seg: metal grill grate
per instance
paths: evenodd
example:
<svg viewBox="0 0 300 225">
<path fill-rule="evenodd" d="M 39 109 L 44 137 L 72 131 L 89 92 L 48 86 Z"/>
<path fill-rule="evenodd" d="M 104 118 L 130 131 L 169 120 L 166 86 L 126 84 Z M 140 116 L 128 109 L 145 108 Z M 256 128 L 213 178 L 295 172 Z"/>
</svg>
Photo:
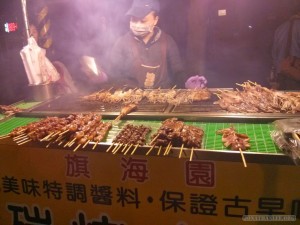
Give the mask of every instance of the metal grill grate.
<svg viewBox="0 0 300 225">
<path fill-rule="evenodd" d="M 32 112 L 49 112 L 53 111 L 58 112 L 85 112 L 89 111 L 94 112 L 115 112 L 119 113 L 121 109 L 122 103 L 111 103 L 95 102 L 81 101 L 77 98 L 65 96 L 58 99 L 56 99 L 48 103 L 39 106 L 32 110 Z M 167 110 L 168 104 L 150 104 L 143 100 L 138 105 L 136 112 L 163 112 Z"/>
</svg>

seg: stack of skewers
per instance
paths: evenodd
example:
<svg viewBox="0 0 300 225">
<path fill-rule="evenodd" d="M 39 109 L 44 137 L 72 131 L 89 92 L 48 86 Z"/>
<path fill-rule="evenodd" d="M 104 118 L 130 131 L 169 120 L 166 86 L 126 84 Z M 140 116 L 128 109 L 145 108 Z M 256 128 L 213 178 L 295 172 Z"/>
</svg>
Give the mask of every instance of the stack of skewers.
<svg viewBox="0 0 300 225">
<path fill-rule="evenodd" d="M 111 150 L 112 153 L 115 154 L 119 151 L 125 155 L 133 148 L 131 155 L 133 155 L 137 149 L 138 147 L 143 146 L 146 144 L 147 135 L 150 133 L 151 129 L 150 127 L 147 127 L 143 125 L 138 125 L 140 126 L 130 124 L 126 124 L 123 128 L 112 141 L 112 145 L 105 151 L 108 152 Z"/>
<path fill-rule="evenodd" d="M 0 105 L 0 114 L 5 114 L 3 115 L 9 116 L 15 114 L 15 113 L 23 111 L 22 109 L 11 105 Z"/>
<path fill-rule="evenodd" d="M 184 122 L 179 120 L 176 118 L 165 119 L 162 124 L 158 131 L 153 135 L 150 143 L 151 147 L 147 154 L 149 154 L 155 146 L 159 146 L 158 153 L 159 154 L 162 148 L 165 147 L 164 155 L 168 155 L 172 147 L 180 147 L 179 159 L 181 157 L 184 148 L 191 148 L 190 160 L 192 160 L 193 156 L 194 149 L 197 148 L 197 149 L 201 148 L 202 141 L 204 132 L 201 128 L 184 124 Z"/>
<path fill-rule="evenodd" d="M 0 137 L 0 139 L 7 138 L 12 138 L 19 146 L 29 142 L 46 142 L 48 147 L 53 144 L 67 148 L 74 146 L 73 151 L 77 151 L 80 148 L 84 149 L 89 144 L 93 144 L 92 150 L 96 148 L 100 142 L 104 141 L 113 126 L 113 122 L 104 122 L 101 115 L 96 113 L 91 113 L 87 114 L 72 114 L 66 117 L 48 117 L 36 122 L 33 122 L 25 126 L 17 127 L 8 134 Z M 199 127 L 188 125 L 177 118 L 171 118 L 163 121 L 157 131 L 150 136 L 151 128 L 143 125 L 138 125 L 126 124 L 114 138 L 111 144 L 106 150 L 106 152 L 121 153 L 125 155 L 131 151 L 131 156 L 135 153 L 139 147 L 148 148 L 145 155 L 149 155 L 154 149 L 157 149 L 157 155 L 169 155 L 170 151 L 174 148 L 180 149 L 179 154 L 180 159 L 184 153 L 190 160 L 193 160 L 194 150 L 201 150 L 204 131 Z M 216 134 L 222 134 L 222 140 L 225 146 L 233 150 L 240 150 L 242 157 L 244 166 L 247 167 L 245 159 L 242 152 L 250 148 L 249 137 L 245 134 L 240 134 L 232 127 L 220 130 Z M 185 154 L 189 151 L 189 155 Z"/>
<path fill-rule="evenodd" d="M 52 144 L 62 145 L 65 147 L 71 147 L 75 144 L 78 144 L 74 150 L 75 151 L 80 147 L 85 148 L 89 143 L 94 142 L 93 150 L 95 149 L 98 143 L 102 141 L 105 137 L 112 125 L 110 122 L 103 122 L 100 114 L 92 113 L 86 114 L 70 115 L 67 117 L 60 118 L 58 117 L 48 117 L 37 122 L 33 122 L 25 126 L 19 127 L 16 128 L 6 135 L 0 138 L 6 138 L 11 137 L 18 145 L 22 145 L 29 142 L 33 141 L 37 142 L 48 142 L 47 147 L 48 147 Z"/>
<path fill-rule="evenodd" d="M 271 90 L 256 83 L 249 81 L 238 85 L 242 87 L 242 90 L 220 90 L 216 95 L 218 96 L 219 100 L 214 103 L 219 105 L 223 109 L 230 112 L 239 113 L 261 113 L 259 112 L 268 113 L 295 113 L 300 112 L 300 92 L 287 92 L 277 91 Z"/>
<path fill-rule="evenodd" d="M 82 102 L 89 103 L 100 103 L 98 102 L 106 103 L 110 103 L 137 104 L 143 99 L 150 103 L 159 104 L 163 104 L 167 103 L 173 105 L 178 105 L 184 103 L 188 103 L 210 99 L 212 93 L 207 89 L 175 89 L 175 87 L 171 89 L 148 89 L 144 90 L 136 88 L 136 89 L 123 90 L 119 90 L 112 91 L 112 88 L 107 90 L 102 90 L 83 97 L 81 99 Z"/>
<path fill-rule="evenodd" d="M 76 151 L 80 148 L 84 149 L 89 144 L 94 144 L 92 149 L 96 148 L 100 142 L 106 138 L 109 131 L 113 126 L 113 122 L 104 122 L 100 114 L 94 113 L 87 114 L 72 114 L 66 117 L 48 117 L 36 122 L 29 123 L 28 125 L 17 127 L 8 134 L 0 137 L 0 139 L 11 138 L 20 146 L 29 142 L 47 142 L 46 149 L 51 145 L 63 146 L 65 148 L 71 148 L 75 146 L 72 151 Z M 195 148 L 200 148 L 204 132 L 201 128 L 187 125 L 175 118 L 164 120 L 158 131 L 148 138 L 151 128 L 143 125 L 138 126 L 130 124 L 126 125 L 113 140 L 106 152 L 111 151 L 114 155 L 119 151 L 126 154 L 131 150 L 132 155 L 140 147 L 145 146 L 150 147 L 146 155 L 150 154 L 154 147 L 158 147 L 158 155 L 164 147 L 164 155 L 168 155 L 172 147 L 180 147 L 180 158 L 184 149 L 191 148 L 191 153 L 190 160 L 192 160 L 193 152 Z M 149 138 L 149 143 L 146 142 Z"/>
</svg>

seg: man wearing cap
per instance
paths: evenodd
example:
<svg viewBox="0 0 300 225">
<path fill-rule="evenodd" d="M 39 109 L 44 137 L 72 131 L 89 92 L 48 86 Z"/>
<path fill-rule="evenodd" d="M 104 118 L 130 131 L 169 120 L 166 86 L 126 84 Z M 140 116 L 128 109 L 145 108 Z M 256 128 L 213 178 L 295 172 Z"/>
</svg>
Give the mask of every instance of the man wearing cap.
<svg viewBox="0 0 300 225">
<path fill-rule="evenodd" d="M 181 61 L 178 48 L 173 38 L 161 30 L 157 25 L 159 19 L 158 14 L 160 10 L 160 6 L 158 0 L 134 0 L 132 5 L 126 15 L 130 16 L 130 31 L 118 40 L 115 44 L 111 52 L 111 61 L 109 73 L 109 78 L 111 82 L 122 85 L 126 85 L 130 87 L 149 88 L 169 88 L 174 86 L 181 87 L 184 83 L 185 78 L 183 76 L 184 73 L 182 61 Z"/>
</svg>

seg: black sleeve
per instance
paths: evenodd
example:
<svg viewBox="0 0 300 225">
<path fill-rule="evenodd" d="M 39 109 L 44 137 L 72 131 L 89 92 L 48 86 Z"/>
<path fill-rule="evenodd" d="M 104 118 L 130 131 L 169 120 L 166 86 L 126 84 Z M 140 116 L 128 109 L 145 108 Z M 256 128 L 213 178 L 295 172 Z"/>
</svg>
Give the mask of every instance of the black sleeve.
<svg viewBox="0 0 300 225">
<path fill-rule="evenodd" d="M 183 62 L 181 58 L 177 44 L 171 36 L 167 36 L 167 40 L 168 45 L 167 52 L 167 57 L 170 73 L 174 82 L 175 83 L 177 88 L 184 88 L 184 83 L 186 79 L 186 76 Z"/>
</svg>

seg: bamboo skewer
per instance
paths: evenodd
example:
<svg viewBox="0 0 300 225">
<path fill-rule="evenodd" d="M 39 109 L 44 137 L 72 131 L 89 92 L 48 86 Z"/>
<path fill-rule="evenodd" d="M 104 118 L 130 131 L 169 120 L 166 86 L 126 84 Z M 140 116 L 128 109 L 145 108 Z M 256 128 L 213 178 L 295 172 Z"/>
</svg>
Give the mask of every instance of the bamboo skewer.
<svg viewBox="0 0 300 225">
<path fill-rule="evenodd" d="M 158 150 L 157 154 L 159 157 L 162 147 L 163 146 L 160 146 Z"/>
<path fill-rule="evenodd" d="M 51 142 L 49 142 L 46 147 L 47 148 L 53 143 Z"/>
<path fill-rule="evenodd" d="M 10 135 L 8 134 L 6 135 L 4 135 L 0 136 L 0 139 L 4 139 L 10 137 Z"/>
<path fill-rule="evenodd" d="M 167 156 L 169 154 L 172 148 L 172 144 L 170 144 L 168 149 Z"/>
<path fill-rule="evenodd" d="M 157 134 L 152 140 L 149 144 L 150 145 L 152 145 L 155 140 L 159 137 L 159 134 Z"/>
<path fill-rule="evenodd" d="M 46 140 L 52 136 L 53 132 L 47 135 L 43 138 L 39 141 L 45 141 Z"/>
<path fill-rule="evenodd" d="M 85 144 L 84 144 L 82 148 L 83 148 L 83 150 L 90 141 L 91 140 L 87 140 Z"/>
<path fill-rule="evenodd" d="M 300 141 L 300 138 L 297 133 L 294 132 L 293 131 L 292 136 L 295 140 Z"/>
<path fill-rule="evenodd" d="M 59 146 L 64 143 L 64 140 L 63 140 L 57 144 L 59 145 Z"/>
<path fill-rule="evenodd" d="M 59 134 L 59 136 L 61 136 L 69 131 L 69 129 L 66 130 Z"/>
<path fill-rule="evenodd" d="M 155 146 L 154 144 L 151 148 L 150 146 L 150 148 L 147 152 L 146 155 L 149 155 L 152 150 Z"/>
<path fill-rule="evenodd" d="M 192 161 L 194 149 L 194 147 L 192 147 L 190 157 L 190 161 Z"/>
<path fill-rule="evenodd" d="M 132 143 L 124 153 L 125 156 L 127 153 L 133 145 Z"/>
<path fill-rule="evenodd" d="M 21 135 L 14 138 L 12 139 L 15 141 L 22 139 L 28 136 L 24 134 L 25 135 Z"/>
<path fill-rule="evenodd" d="M 18 133 L 19 134 L 23 133 L 23 131 L 26 131 L 26 128 L 19 130 Z"/>
<path fill-rule="evenodd" d="M 248 82 L 254 85 L 258 85 L 257 84 L 256 82 L 251 82 L 253 81 L 248 80 Z"/>
<path fill-rule="evenodd" d="M 58 131 L 52 135 L 52 138 L 56 137 L 57 135 L 60 136 L 61 131 Z"/>
<path fill-rule="evenodd" d="M 107 152 L 111 151 L 110 150 L 114 145 L 114 143 L 111 143 L 111 144 L 107 150 L 105 151 Z"/>
<path fill-rule="evenodd" d="M 76 138 L 73 138 L 73 139 L 65 144 L 64 147 L 68 147 L 66 146 L 71 147 L 75 142 Z"/>
<path fill-rule="evenodd" d="M 137 144 L 131 153 L 131 155 L 133 155 L 139 146 L 138 144 Z"/>
<path fill-rule="evenodd" d="M 69 142 L 65 142 L 67 143 L 63 146 L 64 148 L 68 146 L 71 141 L 67 141 Z"/>
<path fill-rule="evenodd" d="M 57 142 L 63 139 L 63 136 L 58 136 L 58 138 L 53 142 Z"/>
<path fill-rule="evenodd" d="M 18 145 L 22 145 L 31 141 L 31 139 L 29 139 L 23 142 L 17 143 Z"/>
<path fill-rule="evenodd" d="M 98 140 L 94 145 L 92 149 L 93 151 L 95 149 L 99 142 Z"/>
<path fill-rule="evenodd" d="M 75 142 L 76 138 L 77 137 L 73 138 L 70 142 L 71 143 Z"/>
<path fill-rule="evenodd" d="M 75 141 L 74 141 L 68 144 L 70 145 L 67 146 L 72 147 L 75 143 Z"/>
<path fill-rule="evenodd" d="M 247 164 L 245 159 L 244 156 L 243 152 L 241 148 L 239 148 L 239 149 L 242 159 L 244 166 L 245 167 L 247 167 Z"/>
<path fill-rule="evenodd" d="M 112 150 L 112 154 L 116 154 L 120 148 L 121 147 L 122 143 L 121 145 L 119 144 L 118 144 L 116 149 L 114 150 Z"/>
<path fill-rule="evenodd" d="M 245 84 L 242 84 L 236 83 L 237 86 L 245 87 Z"/>
<path fill-rule="evenodd" d="M 122 114 L 119 115 L 115 118 L 114 123 L 115 123 L 119 122 L 120 118 L 121 120 Z"/>
<path fill-rule="evenodd" d="M 168 147 L 170 143 L 166 146 L 166 148 L 163 154 L 165 156 L 167 153 Z"/>
<path fill-rule="evenodd" d="M 116 149 L 111 152 L 114 154 L 116 154 L 118 151 L 123 145 L 123 143 L 119 143 L 121 144 L 118 144 Z"/>
<path fill-rule="evenodd" d="M 18 134 L 14 136 L 13 135 L 13 140 L 15 138 L 19 138 L 17 137 L 28 135 L 25 133 L 20 133 Z M 8 133 L 7 135 L 9 135 Z"/>
<path fill-rule="evenodd" d="M 119 147 L 120 143 L 117 143 L 113 149 L 112 152 L 113 154 L 115 150 Z"/>
<path fill-rule="evenodd" d="M 73 152 L 77 151 L 77 150 L 81 145 L 82 144 L 78 144 L 77 146 L 73 151 Z"/>
<path fill-rule="evenodd" d="M 123 144 L 119 143 L 120 144 L 117 144 L 115 148 L 111 151 L 112 154 L 116 154 L 119 150 Z"/>
<path fill-rule="evenodd" d="M 184 144 L 182 144 L 180 149 L 179 158 L 181 158 L 184 146 Z"/>
<path fill-rule="evenodd" d="M 127 152 L 133 145 L 134 144 L 130 144 L 127 149 L 125 148 L 121 151 L 123 152 Z"/>
<path fill-rule="evenodd" d="M 121 151 L 123 153 L 126 148 L 127 148 L 128 144 L 125 144 L 125 145 Z"/>
<path fill-rule="evenodd" d="M 169 149 L 171 145 L 171 142 L 169 142 L 169 144 L 167 146 L 163 155 L 167 155 L 169 153 Z"/>
<path fill-rule="evenodd" d="M 26 137 L 22 139 L 21 139 L 15 142 L 18 144 L 28 140 L 32 140 L 30 138 Z"/>
<path fill-rule="evenodd" d="M 220 100 L 221 98 L 221 96 L 219 94 L 215 93 L 214 93 Z"/>
</svg>

